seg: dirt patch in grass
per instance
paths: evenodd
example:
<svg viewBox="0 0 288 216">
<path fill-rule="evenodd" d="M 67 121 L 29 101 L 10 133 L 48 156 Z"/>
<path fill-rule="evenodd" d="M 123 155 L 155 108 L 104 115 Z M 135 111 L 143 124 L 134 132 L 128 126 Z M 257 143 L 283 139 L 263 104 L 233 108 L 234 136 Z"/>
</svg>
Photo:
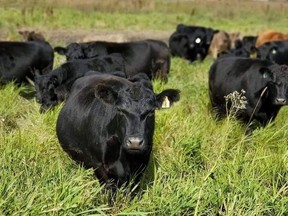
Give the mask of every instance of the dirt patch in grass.
<svg viewBox="0 0 288 216">
<path fill-rule="evenodd" d="M 153 39 L 165 41 L 167 43 L 168 43 L 168 39 L 171 34 L 170 32 L 157 32 L 153 31 L 133 32 L 126 31 L 118 32 L 108 31 L 92 32 L 94 33 L 88 32 L 80 32 L 58 31 L 56 32 L 48 32 L 47 35 L 47 39 L 51 41 L 52 42 L 62 42 L 67 44 L 73 42 L 80 42 L 99 41 L 122 42 L 134 41 L 148 39 Z"/>
<path fill-rule="evenodd" d="M 150 39 L 160 40 L 166 42 L 168 45 L 168 40 L 172 32 L 162 31 L 143 31 L 139 32 L 131 31 L 106 31 L 104 30 L 92 32 L 91 31 L 81 30 L 73 31 L 75 30 L 51 30 L 53 31 L 39 30 L 41 31 L 34 30 L 42 33 L 48 42 L 49 41 L 52 45 L 57 45 L 61 44 L 64 45 L 68 44 L 72 42 L 81 42 L 98 41 L 121 42 L 135 41 L 139 40 Z M 20 29 L 25 30 L 33 31 L 33 29 L 27 29 Z M 5 38 L 0 38 L 2 40 Z"/>
</svg>

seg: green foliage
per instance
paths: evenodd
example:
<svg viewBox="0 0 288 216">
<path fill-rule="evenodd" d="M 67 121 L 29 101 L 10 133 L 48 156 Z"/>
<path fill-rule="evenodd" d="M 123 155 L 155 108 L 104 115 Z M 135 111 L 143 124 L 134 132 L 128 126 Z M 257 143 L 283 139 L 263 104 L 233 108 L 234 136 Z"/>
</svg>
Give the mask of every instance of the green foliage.
<svg viewBox="0 0 288 216">
<path fill-rule="evenodd" d="M 288 155 L 287 144 L 288 136 L 287 107 L 281 110 L 275 122 L 264 128 L 259 128 L 249 134 L 245 133 L 246 128 L 231 116 L 219 121 L 215 121 L 209 109 L 208 84 L 208 71 L 212 61 L 209 56 L 204 62 L 191 64 L 179 58 L 173 58 L 169 81 L 166 85 L 155 80 L 154 85 L 155 92 L 159 92 L 167 88 L 178 88 L 181 92 L 181 100 L 170 109 L 156 111 L 156 126 L 153 150 L 150 163 L 141 182 L 141 193 L 132 199 L 125 188 L 121 188 L 117 194 L 115 205 L 110 208 L 107 203 L 108 197 L 94 177 L 92 172 L 76 165 L 63 151 L 58 142 L 55 131 L 55 124 L 62 105 L 43 114 L 39 114 L 39 106 L 34 99 L 25 99 L 22 95 L 33 92 L 33 88 L 29 86 L 20 86 L 10 83 L 0 88 L 0 215 L 162 215 L 288 215 Z M 74 9 L 55 9 L 55 17 L 45 17 L 44 9 L 34 10 L 31 16 L 21 14 L 18 8 L 0 8 L 0 28 L 10 32 L 9 28 L 16 29 L 19 25 L 46 28 L 73 28 L 77 25 L 89 29 L 101 28 L 100 23 L 105 23 L 105 28 L 116 30 L 123 28 L 138 29 L 161 29 L 173 31 L 178 22 L 203 24 L 207 26 L 215 26 L 252 33 L 252 29 L 261 29 L 268 18 L 258 22 L 257 18 L 262 16 L 261 12 L 250 17 L 244 14 L 240 17 L 235 10 L 231 20 L 228 12 L 217 19 L 211 19 L 209 12 L 201 14 L 196 11 L 193 15 L 185 13 L 171 14 L 155 12 L 135 14 L 82 12 Z M 287 18 L 278 13 L 277 26 L 285 26 Z M 56 67 L 63 62 L 63 58 L 56 55 Z M 270 15 L 278 12 L 269 10 Z"/>
</svg>

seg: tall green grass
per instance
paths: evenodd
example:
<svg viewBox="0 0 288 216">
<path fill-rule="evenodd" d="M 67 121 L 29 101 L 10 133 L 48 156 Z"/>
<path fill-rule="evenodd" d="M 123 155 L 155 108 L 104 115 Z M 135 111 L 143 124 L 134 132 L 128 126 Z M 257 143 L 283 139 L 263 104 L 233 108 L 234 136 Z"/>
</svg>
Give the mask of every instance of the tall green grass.
<svg viewBox="0 0 288 216">
<path fill-rule="evenodd" d="M 156 111 L 156 126 L 153 149 L 150 163 L 141 182 L 141 193 L 133 199 L 129 198 L 127 190 L 120 188 L 113 207 L 107 205 L 108 196 L 94 177 L 92 170 L 86 170 L 73 162 L 61 148 L 56 137 L 55 124 L 62 105 L 44 114 L 39 113 L 39 106 L 34 99 L 24 99 L 23 93 L 32 91 L 33 87 L 25 86 L 17 87 L 12 82 L 0 88 L 0 215 L 288 215 L 288 149 L 287 145 L 288 135 L 287 107 L 281 110 L 275 122 L 264 128 L 258 128 L 250 134 L 245 133 L 246 128 L 231 116 L 221 121 L 215 121 L 209 109 L 208 84 L 208 71 L 213 59 L 209 57 L 203 62 L 190 64 L 180 58 L 173 58 L 169 81 L 166 85 L 155 80 L 154 85 L 155 93 L 167 88 L 177 88 L 181 90 L 181 100 L 170 109 Z M 12 14 L 1 9 L 0 18 L 2 16 L 0 28 L 9 32 L 8 17 L 12 26 L 51 28 L 63 25 L 63 28 L 75 28 L 75 23 L 83 24 L 85 19 L 94 24 L 96 15 L 109 24 L 106 29 L 130 28 L 135 29 L 164 29 L 173 31 L 177 22 L 193 23 L 197 21 L 187 13 L 169 14 L 158 12 L 138 14 L 110 13 L 86 13 L 72 9 L 57 9 L 63 16 L 63 20 L 53 19 L 48 21 L 39 19 L 42 10 L 35 12 L 37 19 L 32 17 L 25 23 L 19 9 L 8 9 Z M 198 24 L 216 25 L 244 31 L 246 27 L 258 29 L 270 22 L 255 19 L 262 16 L 260 12 L 252 17 L 237 15 L 231 21 L 229 16 L 213 20 L 209 18 L 209 12 L 197 16 L 202 16 L 203 20 L 197 20 Z M 279 13 L 279 21 L 275 26 L 287 28 L 286 18 Z M 57 55 L 55 67 L 64 59 Z M 97 26 L 93 24 L 84 26 L 94 31 Z M 137 22 L 129 20 L 137 16 Z M 278 11 L 270 11 L 274 14 Z"/>
</svg>

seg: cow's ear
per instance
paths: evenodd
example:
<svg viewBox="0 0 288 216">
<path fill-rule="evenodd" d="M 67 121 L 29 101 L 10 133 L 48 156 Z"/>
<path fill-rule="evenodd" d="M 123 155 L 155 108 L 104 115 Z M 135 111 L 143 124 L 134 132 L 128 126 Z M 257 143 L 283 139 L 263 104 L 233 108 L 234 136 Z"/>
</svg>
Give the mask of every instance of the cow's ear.
<svg viewBox="0 0 288 216">
<path fill-rule="evenodd" d="M 259 71 L 261 75 L 264 79 L 268 79 L 266 80 L 272 79 L 273 75 L 270 69 L 263 67 L 259 69 Z"/>
<path fill-rule="evenodd" d="M 118 93 L 115 91 L 109 86 L 102 84 L 100 84 L 96 86 L 94 94 L 96 95 L 94 96 L 102 100 L 107 103 L 112 105 L 115 104 L 118 97 Z"/>
<path fill-rule="evenodd" d="M 165 90 L 159 94 L 156 95 L 156 100 L 157 108 L 161 109 L 162 108 L 170 108 L 174 102 L 175 102 L 179 101 L 180 97 L 180 91 L 176 89 L 168 89 L 166 90 Z"/>
<path fill-rule="evenodd" d="M 54 52 L 56 52 L 61 55 L 65 55 L 67 53 L 67 49 L 63 47 L 55 47 L 54 50 Z"/>
</svg>

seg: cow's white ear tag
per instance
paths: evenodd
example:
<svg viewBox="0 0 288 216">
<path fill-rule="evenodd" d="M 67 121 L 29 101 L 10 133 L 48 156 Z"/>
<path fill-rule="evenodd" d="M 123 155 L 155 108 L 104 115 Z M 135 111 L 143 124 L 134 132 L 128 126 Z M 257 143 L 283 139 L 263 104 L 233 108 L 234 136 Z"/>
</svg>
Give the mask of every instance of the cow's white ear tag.
<svg viewBox="0 0 288 216">
<path fill-rule="evenodd" d="M 269 74 L 266 72 L 264 72 L 263 75 L 262 75 L 264 79 L 268 78 Z"/>
<path fill-rule="evenodd" d="M 196 38 L 195 42 L 198 44 L 202 41 L 201 40 L 200 38 Z"/>
<path fill-rule="evenodd" d="M 167 96 L 166 95 L 162 103 L 162 108 L 170 108 L 170 102 Z"/>
</svg>

